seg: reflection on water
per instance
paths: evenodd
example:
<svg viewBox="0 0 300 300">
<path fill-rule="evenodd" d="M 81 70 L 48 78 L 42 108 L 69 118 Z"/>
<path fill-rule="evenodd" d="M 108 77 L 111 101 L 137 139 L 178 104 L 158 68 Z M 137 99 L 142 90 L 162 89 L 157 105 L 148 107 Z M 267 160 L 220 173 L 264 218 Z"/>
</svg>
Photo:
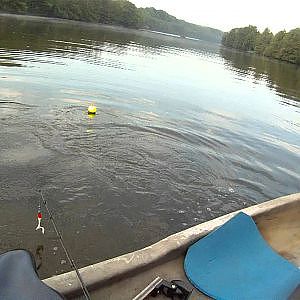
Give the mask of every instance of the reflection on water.
<svg viewBox="0 0 300 300">
<path fill-rule="evenodd" d="M 299 66 L 285 63 L 261 57 L 251 54 L 246 54 L 241 52 L 228 50 L 229 49 L 222 49 L 221 52 L 222 57 L 226 60 L 226 64 L 228 67 L 244 77 L 248 76 L 255 81 L 265 80 L 267 83 L 269 88 L 276 90 L 279 95 L 284 97 L 283 101 L 290 99 L 300 101 L 300 70 Z M 293 105 L 292 101 L 287 103 Z"/>
<path fill-rule="evenodd" d="M 44 246 L 42 245 L 38 245 L 36 249 L 35 255 L 36 261 L 36 269 L 39 270 L 42 265 L 42 259 L 44 248 Z"/>
<path fill-rule="evenodd" d="M 35 22 L 21 21 L 12 19 L 2 18 L 0 21 L 0 30 L 2 51 L 0 51 L 0 65 L 7 66 L 27 66 L 26 62 L 36 62 L 54 64 L 64 64 L 59 58 L 70 58 L 87 62 L 96 65 L 100 65 L 119 68 L 128 68 L 128 64 L 123 64 L 118 58 L 119 55 L 130 55 L 133 51 L 135 56 L 140 56 L 165 55 L 182 53 L 186 49 L 191 52 L 193 46 L 199 49 L 199 45 L 193 41 L 176 39 L 169 37 L 153 38 L 153 34 L 146 32 L 132 30 L 116 29 L 109 29 L 95 25 L 86 25 L 84 33 L 81 27 L 75 24 L 68 26 L 63 22 L 57 24 L 52 22 L 46 23 L 35 20 Z M 116 58 L 112 59 L 105 56 L 106 53 L 116 54 Z M 214 49 L 216 47 L 207 43 L 206 47 Z M 193 54 L 199 54 L 195 50 Z M 203 51 L 203 44 L 201 48 Z"/>
<path fill-rule="evenodd" d="M 70 270 L 63 252 L 44 212 L 45 236 L 35 231 L 37 206 L 39 202 L 37 190 L 42 188 L 66 243 L 78 265 L 82 266 L 148 245 L 167 235 L 236 209 L 282 195 L 299 191 L 300 124 L 299 119 L 299 69 L 294 66 L 249 55 L 223 50 L 214 45 L 166 37 L 159 38 L 150 33 L 121 29 L 113 29 L 71 22 L 49 22 L 33 19 L 0 17 L 0 203 L 0 251 L 16 248 L 28 248 L 34 253 L 40 266 L 39 273 L 44 277 Z M 87 114 L 87 106 L 94 102 L 99 112 L 93 118 Z"/>
</svg>

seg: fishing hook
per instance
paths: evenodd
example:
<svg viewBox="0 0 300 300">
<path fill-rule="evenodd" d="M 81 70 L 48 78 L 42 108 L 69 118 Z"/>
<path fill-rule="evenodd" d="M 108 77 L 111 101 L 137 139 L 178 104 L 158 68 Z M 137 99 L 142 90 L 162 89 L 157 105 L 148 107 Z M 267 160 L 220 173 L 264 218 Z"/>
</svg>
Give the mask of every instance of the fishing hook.
<svg viewBox="0 0 300 300">
<path fill-rule="evenodd" d="M 41 226 L 42 215 L 41 212 L 38 212 L 37 219 L 38 220 L 38 224 L 35 230 L 37 230 L 41 229 L 41 230 L 44 235 L 45 230 L 43 226 Z"/>
</svg>

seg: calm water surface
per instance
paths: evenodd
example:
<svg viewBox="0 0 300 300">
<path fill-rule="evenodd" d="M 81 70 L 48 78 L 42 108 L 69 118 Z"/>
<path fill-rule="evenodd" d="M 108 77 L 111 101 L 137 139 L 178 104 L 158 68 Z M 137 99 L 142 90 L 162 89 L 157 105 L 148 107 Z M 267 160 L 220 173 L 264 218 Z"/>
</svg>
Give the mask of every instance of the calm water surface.
<svg viewBox="0 0 300 300">
<path fill-rule="evenodd" d="M 231 211 L 300 190 L 300 67 L 222 49 L 214 45 L 185 40 L 154 36 L 148 33 L 98 27 L 71 22 L 50 22 L 26 19 L 8 18 L 1 16 L 0 24 L 0 252 L 15 248 L 26 248 L 31 250 L 42 264 L 39 271 L 42 277 L 70 270 L 47 216 L 44 212 L 45 237 L 35 230 L 39 196 L 36 191 L 42 188 L 67 244 L 79 267 L 146 246 L 170 234 Z M 92 102 L 98 106 L 98 113 L 95 118 L 89 118 L 86 112 L 87 105 Z"/>
</svg>

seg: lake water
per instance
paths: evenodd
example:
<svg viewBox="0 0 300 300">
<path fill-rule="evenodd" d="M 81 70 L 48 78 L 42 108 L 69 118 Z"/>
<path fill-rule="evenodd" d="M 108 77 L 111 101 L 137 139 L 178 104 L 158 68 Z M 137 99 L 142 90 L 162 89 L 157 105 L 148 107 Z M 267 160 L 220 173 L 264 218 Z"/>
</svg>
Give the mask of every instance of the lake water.
<svg viewBox="0 0 300 300">
<path fill-rule="evenodd" d="M 38 190 L 42 189 L 71 254 L 80 267 L 143 247 L 171 234 L 228 212 L 300 190 L 300 68 L 294 65 L 222 49 L 216 45 L 123 29 L 114 29 L 72 22 L 60 22 L 23 18 L 13 18 L 0 16 L 0 252 L 15 248 L 26 248 L 32 251 L 41 265 L 39 272 L 44 277 L 70 270 L 47 215 L 43 210 L 46 236 L 35 230 L 39 197 Z M 89 102 L 98 105 L 98 114 L 91 119 L 86 113 Z"/>
</svg>

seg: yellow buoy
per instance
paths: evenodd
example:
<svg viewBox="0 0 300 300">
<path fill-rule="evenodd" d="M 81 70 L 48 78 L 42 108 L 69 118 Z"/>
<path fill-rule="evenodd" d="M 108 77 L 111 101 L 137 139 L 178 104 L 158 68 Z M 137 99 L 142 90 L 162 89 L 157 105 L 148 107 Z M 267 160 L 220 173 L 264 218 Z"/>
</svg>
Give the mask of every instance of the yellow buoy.
<svg viewBox="0 0 300 300">
<path fill-rule="evenodd" d="M 88 113 L 88 117 L 89 119 L 93 119 L 96 115 L 97 114 L 94 114 Z"/>
<path fill-rule="evenodd" d="M 88 114 L 94 114 L 92 115 L 96 114 L 97 110 L 96 106 L 94 105 L 90 105 L 88 108 Z"/>
</svg>

